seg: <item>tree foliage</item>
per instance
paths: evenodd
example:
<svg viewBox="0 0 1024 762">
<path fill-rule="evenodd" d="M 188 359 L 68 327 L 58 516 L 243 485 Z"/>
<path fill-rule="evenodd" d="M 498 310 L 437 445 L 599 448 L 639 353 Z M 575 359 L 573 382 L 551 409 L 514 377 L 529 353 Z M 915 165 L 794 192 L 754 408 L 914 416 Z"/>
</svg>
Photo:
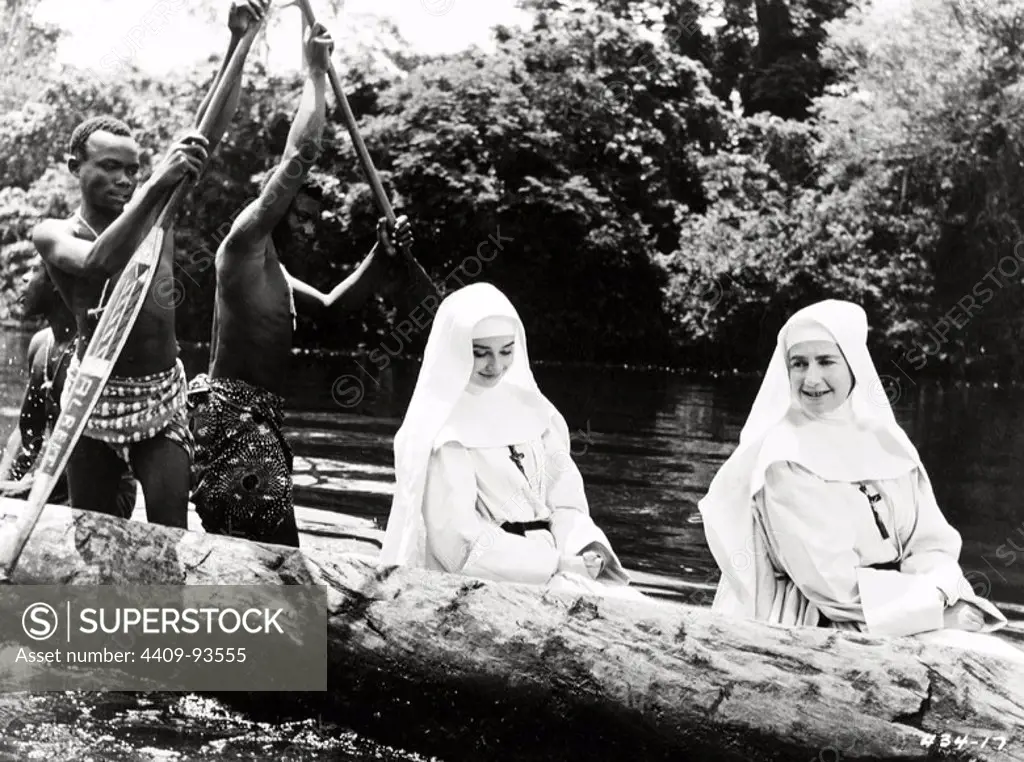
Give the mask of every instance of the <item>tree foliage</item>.
<svg viewBox="0 0 1024 762">
<path fill-rule="evenodd" d="M 871 182 L 883 185 L 900 210 L 927 209 L 931 214 L 931 243 L 924 254 L 935 281 L 933 324 L 943 319 L 958 324 L 935 354 L 959 363 L 992 358 L 1014 376 L 1022 363 L 1019 346 L 1024 300 L 1014 262 L 1024 256 L 1024 137 L 1021 126 L 1024 107 L 1021 48 L 1024 39 L 1024 7 L 1007 0 L 914 0 L 904 14 L 889 18 L 861 10 L 831 29 L 830 56 L 849 70 L 848 93 L 820 99 L 821 140 L 832 178 L 841 185 Z M 976 297 L 984 280 L 995 290 L 994 296 L 972 307 L 965 297 Z M 918 335 L 914 345 L 923 346 L 926 338 Z M 995 268 L 999 284 L 989 278 Z"/>
<path fill-rule="evenodd" d="M 799 136 L 778 133 L 793 130 L 792 124 L 771 119 L 746 123 L 747 133 L 736 149 L 707 158 L 704 175 L 714 202 L 705 214 L 684 214 L 679 250 L 665 260 L 672 275 L 668 302 L 672 305 L 677 343 L 692 347 L 701 363 L 727 367 L 758 367 L 774 344 L 777 330 L 792 312 L 811 302 L 827 298 L 849 299 L 864 306 L 875 329 L 873 337 L 876 346 L 905 343 L 925 313 L 931 278 L 923 258 L 931 242 L 928 209 L 898 210 L 885 183 L 864 182 L 844 188 L 807 178 L 787 177 L 787 169 L 807 163 L 793 158 L 801 145 L 811 150 L 809 127 Z"/>
<path fill-rule="evenodd" d="M 902 12 L 832 0 L 726 0 L 716 8 L 697 0 L 523 0 L 535 15 L 529 28 L 496 28 L 494 50 L 425 58 L 403 48 L 392 26 L 385 41 L 338 54 L 362 133 L 398 210 L 413 218 L 417 257 L 448 290 L 481 278 L 503 287 L 522 310 L 535 356 L 585 361 L 682 362 L 719 367 L 759 367 L 787 314 L 817 298 L 849 298 L 866 306 L 874 345 L 965 366 L 985 362 L 1017 372 L 1024 321 L 1019 270 L 1024 271 L 1021 44 L 1024 39 L 1024 12 L 1009 0 L 912 0 Z M 215 57 L 180 78 L 155 78 L 126 67 L 116 79 L 98 80 L 71 69 L 42 74 L 29 92 L 7 90 L 9 107 L 0 118 L 0 243 L 12 263 L 22 263 L 26 236 L 40 216 L 68 214 L 76 202 L 74 185 L 62 165 L 66 142 L 76 121 L 98 111 L 119 115 L 135 128 L 150 162 L 191 119 L 218 66 Z M 177 222 L 179 274 L 187 295 L 177 314 L 183 339 L 209 337 L 216 247 L 282 151 L 302 85 L 298 75 L 271 75 L 252 59 L 238 115 Z M 373 244 L 377 213 L 346 131 L 334 113 L 312 179 L 324 196 L 322 216 L 285 255 L 290 269 L 323 289 L 349 274 Z M 379 299 L 353 316 L 319 315 L 301 318 L 299 343 L 348 349 L 384 343 L 408 309 Z M 1001 278 L 992 298 L 968 310 L 976 285 L 994 272 Z M 22 40 L 52 32 L 19 27 Z"/>
</svg>

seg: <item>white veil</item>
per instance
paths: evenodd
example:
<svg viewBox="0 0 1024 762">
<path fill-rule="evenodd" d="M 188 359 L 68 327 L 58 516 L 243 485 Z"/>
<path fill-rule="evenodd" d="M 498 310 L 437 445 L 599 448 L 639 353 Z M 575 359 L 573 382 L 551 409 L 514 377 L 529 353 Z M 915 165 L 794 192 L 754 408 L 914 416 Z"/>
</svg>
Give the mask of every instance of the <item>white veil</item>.
<svg viewBox="0 0 1024 762">
<path fill-rule="evenodd" d="M 521 442 L 540 434 L 558 412 L 538 388 L 531 371 L 523 325 L 513 305 L 499 289 L 488 283 L 475 283 L 450 294 L 442 303 L 436 313 L 415 388 L 402 425 L 394 438 L 396 487 L 380 557 L 381 563 L 423 566 L 427 560 L 422 504 L 429 458 L 434 448 L 445 441 L 472 439 L 471 446 L 483 446 Z M 465 392 L 473 369 L 472 337 L 474 328 L 481 320 L 493 317 L 509 318 L 514 322 L 516 343 L 513 362 L 496 388 L 478 396 Z M 456 419 L 462 422 L 463 435 L 453 432 L 451 424 Z M 491 440 L 485 443 L 477 440 L 484 437 Z"/>
<path fill-rule="evenodd" d="M 741 435 L 739 445 L 715 476 L 705 497 L 698 503 L 708 544 L 722 573 L 713 609 L 741 617 L 754 617 L 756 592 L 759 543 L 755 541 L 753 497 L 764 485 L 765 472 L 772 463 L 782 461 L 797 462 L 825 479 L 851 482 L 896 477 L 917 467 L 926 476 L 916 449 L 897 422 L 889 400 L 867 348 L 867 318 L 861 306 L 848 302 L 827 299 L 796 312 L 779 332 L 777 344 Z M 792 396 L 786 364 L 786 337 L 789 329 L 809 322 L 821 325 L 832 334 L 844 355 L 855 380 L 849 397 L 835 413 L 814 420 L 801 412 Z"/>
</svg>

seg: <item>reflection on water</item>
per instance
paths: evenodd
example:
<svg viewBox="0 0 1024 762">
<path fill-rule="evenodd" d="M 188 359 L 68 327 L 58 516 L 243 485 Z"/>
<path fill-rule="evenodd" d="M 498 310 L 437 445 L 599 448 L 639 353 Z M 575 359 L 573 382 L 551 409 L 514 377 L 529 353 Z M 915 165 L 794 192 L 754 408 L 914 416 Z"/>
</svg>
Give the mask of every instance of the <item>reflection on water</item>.
<svg viewBox="0 0 1024 762">
<path fill-rule="evenodd" d="M 0 759 L 21 762 L 28 760 L 93 760 L 97 762 L 142 762 L 202 759 L 219 760 L 331 760 L 337 762 L 428 762 L 428 758 L 373 743 L 331 723 L 324 723 L 318 718 L 271 723 L 254 721 L 207 698 L 163 693 L 82 692 L 39 694 L 0 694 Z"/>
<path fill-rule="evenodd" d="M 734 447 L 758 385 L 758 379 L 700 381 L 664 372 L 540 365 L 534 370 L 541 388 L 564 415 L 573 434 L 573 450 L 588 487 L 592 511 L 629 568 L 694 582 L 714 581 L 719 576 L 704 542 L 696 506 L 716 471 Z M 898 419 L 918 447 L 932 478 L 940 507 L 965 539 L 961 563 L 978 592 L 1002 604 L 1024 603 L 1024 512 L 1019 505 L 1024 481 L 1024 400 L 1017 389 L 945 385 L 902 376 L 892 390 Z M 299 355 L 288 370 L 291 385 L 286 432 L 296 451 L 296 503 L 360 517 L 384 527 L 393 490 L 392 440 L 415 383 L 417 363 L 396 362 L 381 370 L 367 360 Z M 28 334 L 0 333 L 0 434 L 5 438 L 13 426 L 26 376 L 23 366 Z M 185 350 L 183 357 L 190 377 L 205 367 L 205 351 Z"/>
</svg>

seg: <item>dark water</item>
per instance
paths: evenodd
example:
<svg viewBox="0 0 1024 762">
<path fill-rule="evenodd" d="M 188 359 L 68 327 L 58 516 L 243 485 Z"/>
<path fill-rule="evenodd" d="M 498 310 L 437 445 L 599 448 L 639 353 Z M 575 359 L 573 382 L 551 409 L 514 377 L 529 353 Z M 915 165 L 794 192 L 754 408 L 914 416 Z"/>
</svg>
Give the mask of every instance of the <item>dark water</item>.
<svg viewBox="0 0 1024 762">
<path fill-rule="evenodd" d="M 587 484 L 592 510 L 628 568 L 688 582 L 714 582 L 718 575 L 704 541 L 696 507 L 715 472 L 733 448 L 758 386 L 758 379 L 695 380 L 676 374 L 612 368 L 580 368 L 545 364 L 534 369 L 540 386 L 564 414 L 574 435 L 574 454 Z M 921 452 L 945 515 L 965 538 L 961 563 L 978 592 L 990 597 L 1013 618 L 1024 611 L 1024 505 L 1024 394 L 1021 389 L 942 384 L 904 376 L 893 390 L 897 417 Z M 367 359 L 297 355 L 288 371 L 291 385 L 287 431 L 297 456 L 296 501 L 301 505 L 362 517 L 383 528 L 390 503 L 393 480 L 391 442 L 415 383 L 416 363 L 396 362 L 381 370 Z M 108 757 L 112 759 L 154 759 L 160 756 L 130 756 L 158 723 L 177 745 L 160 736 L 154 748 L 188 748 L 205 758 L 274 759 L 415 759 L 347 735 L 342 728 L 286 724 L 256 726 L 237 716 L 227 719 L 196 698 L 171 699 L 162 694 L 151 707 L 131 706 L 130 721 L 111 724 L 108 699 L 33 697 L 37 712 L 74 719 L 90 742 L 106 735 L 115 746 L 134 734 L 137 742 Z M 5 439 L 14 424 L 25 379 L 24 354 L 30 336 L 9 331 L 0 335 L 0 434 Z M 202 349 L 186 349 L 183 358 L 190 376 L 204 368 L 206 357 Z M 90 710 L 87 720 L 79 713 L 84 704 Z"/>
</svg>

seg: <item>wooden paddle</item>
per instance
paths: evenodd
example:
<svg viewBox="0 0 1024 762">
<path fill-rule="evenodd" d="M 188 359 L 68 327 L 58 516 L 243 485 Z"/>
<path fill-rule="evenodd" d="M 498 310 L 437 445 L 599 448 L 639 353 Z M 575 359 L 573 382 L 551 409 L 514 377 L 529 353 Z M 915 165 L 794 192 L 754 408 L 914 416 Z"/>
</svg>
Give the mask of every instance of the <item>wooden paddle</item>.
<svg viewBox="0 0 1024 762">
<path fill-rule="evenodd" d="M 61 412 L 48 440 L 24 510 L 19 516 L 11 539 L 0 549 L 0 583 L 9 581 L 22 551 L 39 519 L 53 489 L 84 429 L 137 319 L 153 281 L 167 229 L 174 218 L 176 209 L 188 191 L 188 184 L 181 182 L 171 192 L 147 236 L 128 262 L 111 295 L 91 339 L 74 383 L 69 391 L 67 406 Z M 233 52 L 228 64 L 197 127 L 199 132 L 209 135 L 225 106 L 233 84 L 241 74 L 245 58 L 262 24 L 252 23 Z"/>
<path fill-rule="evenodd" d="M 343 89 L 333 61 L 328 59 L 327 74 L 336 99 L 342 110 L 346 127 L 355 147 L 362 170 L 370 185 L 379 209 L 391 225 L 395 224 L 396 216 L 381 182 L 379 176 L 357 126 L 355 118 Z M 412 274 L 439 302 L 443 295 L 423 267 L 414 257 L 410 246 L 400 246 Z M 310 0 L 294 0 L 281 6 L 298 5 L 307 24 L 313 26 L 316 21 Z"/>
</svg>

